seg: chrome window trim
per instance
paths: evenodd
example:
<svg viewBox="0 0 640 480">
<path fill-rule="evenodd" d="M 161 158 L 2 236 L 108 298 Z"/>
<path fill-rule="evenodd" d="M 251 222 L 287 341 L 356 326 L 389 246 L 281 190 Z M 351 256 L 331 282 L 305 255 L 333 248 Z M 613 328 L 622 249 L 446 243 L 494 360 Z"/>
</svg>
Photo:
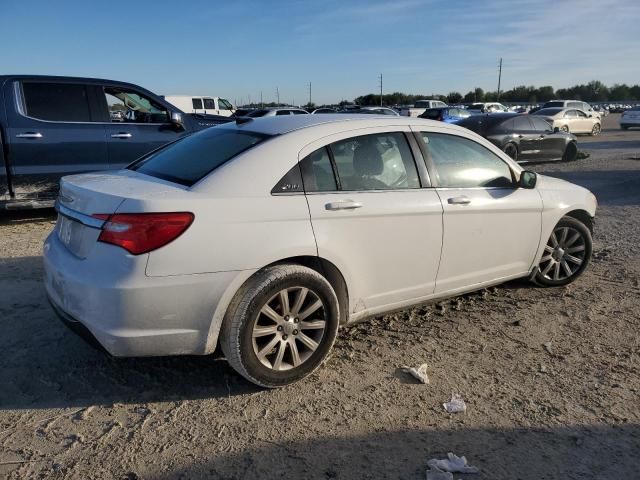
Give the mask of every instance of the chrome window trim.
<svg viewBox="0 0 640 480">
<path fill-rule="evenodd" d="M 167 125 L 171 122 L 159 123 L 150 123 L 128 122 L 89 122 L 67 121 L 52 121 L 30 116 L 26 113 L 26 108 L 24 102 L 24 95 L 22 91 L 22 82 L 17 79 L 14 83 L 14 91 L 17 110 L 22 117 L 41 122 L 55 124 L 68 124 L 91 125 L 152 125 L 150 126 Z"/>
<path fill-rule="evenodd" d="M 101 229 L 106 222 L 102 220 L 89 216 L 71 209 L 62 205 L 58 198 L 55 203 L 55 208 L 58 213 L 70 219 L 78 222 L 88 227 L 97 229 Z"/>
</svg>

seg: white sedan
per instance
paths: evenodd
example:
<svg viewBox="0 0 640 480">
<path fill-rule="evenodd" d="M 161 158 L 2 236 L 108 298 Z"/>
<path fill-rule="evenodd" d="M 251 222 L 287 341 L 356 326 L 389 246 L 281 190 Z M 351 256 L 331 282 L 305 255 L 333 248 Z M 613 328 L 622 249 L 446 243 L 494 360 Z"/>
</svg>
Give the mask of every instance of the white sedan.
<svg viewBox="0 0 640 480">
<path fill-rule="evenodd" d="M 464 128 L 416 118 L 329 114 L 246 119 L 207 129 L 149 154 L 121 171 L 64 177 L 57 205 L 59 221 L 43 246 L 47 293 L 56 312 L 68 324 L 115 356 L 210 354 L 220 345 L 229 363 L 243 376 L 261 386 L 278 387 L 300 380 L 319 367 L 332 347 L 339 326 L 394 310 L 467 292 L 525 276 L 544 286 L 563 286 L 575 280 L 589 264 L 592 248 L 591 230 L 597 200 L 586 188 L 526 171 L 486 140 Z"/>
</svg>

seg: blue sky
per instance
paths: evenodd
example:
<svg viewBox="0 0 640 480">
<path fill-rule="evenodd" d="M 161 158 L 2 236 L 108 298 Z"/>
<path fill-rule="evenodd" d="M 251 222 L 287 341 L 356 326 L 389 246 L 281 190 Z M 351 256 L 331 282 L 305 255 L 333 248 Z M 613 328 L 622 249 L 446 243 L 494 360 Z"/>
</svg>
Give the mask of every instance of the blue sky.
<svg viewBox="0 0 640 480">
<path fill-rule="evenodd" d="M 265 102 L 274 100 L 278 87 L 281 101 L 303 103 L 308 100 L 308 85 L 311 81 L 313 102 L 328 103 L 378 91 L 378 74 L 383 73 L 384 90 L 426 94 L 459 91 L 463 94 L 474 87 L 496 90 L 498 58 L 503 57 L 503 89 L 523 84 L 552 85 L 557 88 L 598 79 L 606 83 L 640 83 L 640 0 L 424 0 L 224 1 L 150 1 L 0 0 L 0 22 L 4 47 L 0 52 L 0 73 L 22 73 L 91 76 L 134 82 L 160 94 L 194 94 L 217 95 L 242 102 L 259 99 L 261 91 Z"/>
</svg>

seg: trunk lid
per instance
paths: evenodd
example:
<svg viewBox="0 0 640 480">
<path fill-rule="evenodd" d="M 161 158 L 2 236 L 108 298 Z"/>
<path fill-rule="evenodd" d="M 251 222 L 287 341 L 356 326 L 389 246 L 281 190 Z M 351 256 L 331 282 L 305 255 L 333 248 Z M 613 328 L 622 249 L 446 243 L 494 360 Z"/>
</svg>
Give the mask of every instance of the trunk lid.
<svg viewBox="0 0 640 480">
<path fill-rule="evenodd" d="M 186 190 L 183 186 L 174 184 L 128 170 L 121 170 L 116 172 L 104 173 L 92 173 L 68 176 L 61 179 L 59 196 L 55 206 L 59 214 L 55 229 L 56 235 L 71 253 L 80 258 L 86 258 L 94 247 L 105 219 L 94 218 L 96 214 L 107 215 L 115 213 L 126 200 L 135 199 L 166 198 L 177 191 Z"/>
</svg>

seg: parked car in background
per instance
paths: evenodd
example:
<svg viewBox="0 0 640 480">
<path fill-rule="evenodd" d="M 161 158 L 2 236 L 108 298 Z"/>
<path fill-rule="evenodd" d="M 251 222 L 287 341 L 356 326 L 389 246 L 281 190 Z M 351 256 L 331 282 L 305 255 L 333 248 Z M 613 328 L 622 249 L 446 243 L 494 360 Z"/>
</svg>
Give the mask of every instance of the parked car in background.
<svg viewBox="0 0 640 480">
<path fill-rule="evenodd" d="M 431 108 L 436 108 L 449 106 L 445 102 L 437 100 L 426 99 L 416 101 L 414 105 L 410 107 L 402 107 L 399 113 L 401 116 L 416 117 L 422 114 L 426 109 Z"/>
<path fill-rule="evenodd" d="M 466 109 L 471 112 L 476 114 L 481 113 L 487 113 L 508 112 L 509 110 L 507 107 L 499 103 L 493 102 L 484 102 L 480 103 L 476 103 L 470 104 Z"/>
<path fill-rule="evenodd" d="M 329 107 L 320 107 L 322 108 L 318 108 L 311 112 L 313 114 L 320 114 L 333 113 L 337 113 L 337 110 L 334 109 Z"/>
<path fill-rule="evenodd" d="M 431 108 L 424 111 L 418 118 L 441 121 L 448 123 L 454 123 L 465 118 L 467 118 L 473 114 L 466 109 L 450 107 L 442 107 L 438 108 Z"/>
<path fill-rule="evenodd" d="M 543 108 L 556 108 L 573 109 L 577 109 L 582 111 L 587 114 L 599 118 L 603 117 L 601 113 L 594 110 L 590 104 L 586 102 L 575 100 L 553 100 L 546 102 L 543 106 Z"/>
<path fill-rule="evenodd" d="M 570 161 L 575 160 L 577 153 L 577 140 L 574 135 L 561 131 L 555 131 L 549 122 L 540 116 L 509 113 L 494 113 L 496 114 L 475 115 L 456 123 L 473 131 L 484 137 L 503 151 L 514 160 L 522 162 L 526 161 L 561 160 Z"/>
<path fill-rule="evenodd" d="M 483 288 L 517 278 L 530 278 L 545 286 L 565 286 L 581 276 L 592 255 L 591 231 L 597 200 L 586 188 L 524 170 L 488 141 L 461 127 L 417 119 L 356 115 L 293 115 L 240 121 L 205 130 L 159 150 L 123 170 L 107 174 L 70 176 L 62 179 L 58 223 L 44 244 L 45 290 L 54 309 L 63 321 L 117 357 L 211 354 L 219 343 L 230 366 L 251 382 L 266 387 L 283 387 L 308 376 L 322 364 L 332 348 L 339 326 L 407 307 Z"/>
<path fill-rule="evenodd" d="M 228 117 L 188 114 L 148 90 L 133 84 L 109 80 L 51 76 L 7 75 L 0 78 L 0 208 L 36 208 L 53 206 L 58 190 L 59 179 L 64 175 L 88 171 L 120 169 L 148 152 L 196 131 L 229 121 Z"/>
<path fill-rule="evenodd" d="M 568 109 L 553 107 L 551 108 L 544 108 L 533 113 L 535 115 L 543 117 L 549 121 L 554 129 L 558 129 L 568 133 L 569 132 L 576 134 L 589 134 L 594 136 L 600 134 L 601 130 L 601 121 L 599 117 L 589 116 L 581 110 L 575 109 Z"/>
<path fill-rule="evenodd" d="M 623 112 L 620 117 L 620 127 L 624 130 L 634 127 L 640 127 L 640 106 L 637 105 Z"/>
<path fill-rule="evenodd" d="M 366 106 L 356 109 L 343 110 L 338 113 L 342 113 L 371 114 L 378 115 L 399 116 L 398 112 L 390 108 L 385 107 Z"/>
<path fill-rule="evenodd" d="M 185 112 L 204 114 L 212 114 L 224 116 L 229 116 L 233 115 L 235 108 L 228 100 L 218 97 L 195 96 L 175 95 L 167 95 L 162 98 Z"/>
<path fill-rule="evenodd" d="M 257 109 L 250 112 L 246 115 L 247 117 L 254 118 L 275 116 L 298 115 L 305 115 L 310 113 L 305 110 L 300 108 L 294 107 L 275 107 L 271 108 Z"/>
</svg>

